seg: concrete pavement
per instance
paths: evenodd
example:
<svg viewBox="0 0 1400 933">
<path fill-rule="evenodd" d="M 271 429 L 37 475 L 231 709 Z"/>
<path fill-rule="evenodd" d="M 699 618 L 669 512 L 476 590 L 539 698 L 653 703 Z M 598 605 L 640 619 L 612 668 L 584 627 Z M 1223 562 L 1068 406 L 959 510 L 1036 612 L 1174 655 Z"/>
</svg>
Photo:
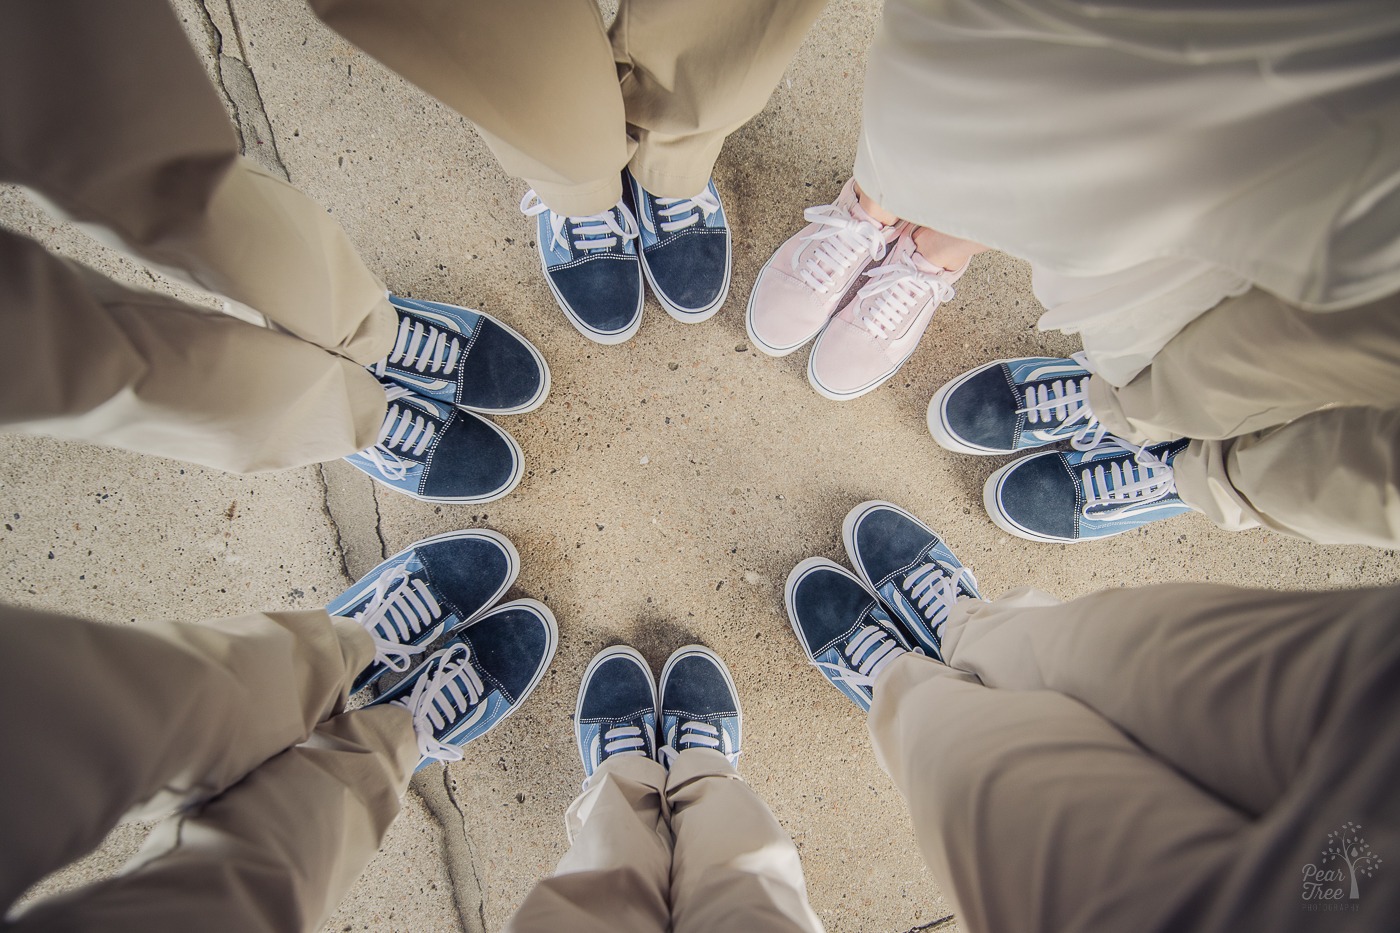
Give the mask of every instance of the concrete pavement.
<svg viewBox="0 0 1400 933">
<path fill-rule="evenodd" d="M 0 437 L 0 561 L 6 569 L 0 599 L 121 623 L 150 618 L 200 619 L 251 610 L 319 606 L 382 556 L 430 534 L 470 526 L 497 528 L 518 545 L 524 566 L 513 596 L 542 598 L 558 616 L 563 638 L 553 668 L 526 707 L 454 765 L 421 773 L 387 842 L 327 930 L 495 930 L 567 847 L 561 816 L 582 780 L 569 726 L 579 676 L 592 653 L 621 639 L 637 646 L 657 669 L 675 646 L 702 640 L 729 661 L 746 710 L 743 773 L 796 839 L 814 906 L 832 931 L 873 933 L 955 928 L 949 906 L 918 857 L 899 796 L 872 758 L 860 715 L 804 662 L 782 610 L 782 581 L 796 561 L 816 553 L 843 561 L 839 522 L 857 501 L 884 497 L 906 506 L 941 530 L 992 597 L 1027 583 L 1068 598 L 1109 586 L 1181 580 L 1289 587 L 1349 586 L 1400 580 L 1400 553 L 1312 545 L 1264 532 L 1229 534 L 1192 515 L 1105 543 L 1069 548 L 1033 545 L 1001 534 L 981 510 L 981 483 L 998 463 L 954 456 L 937 447 L 924 429 L 924 405 L 942 381 L 989 358 L 1076 350 L 1071 340 L 1033 330 L 1038 311 L 1023 264 L 993 253 L 977 259 L 917 354 L 887 387 L 844 406 L 821 399 L 805 383 L 805 353 L 774 361 L 752 350 L 743 331 L 743 302 L 762 262 L 800 225 L 803 207 L 832 200 L 853 163 L 864 58 L 878 3 L 835 0 L 814 29 L 765 111 L 729 141 L 715 173 L 736 233 L 734 286 L 727 309 L 708 324 L 687 328 L 650 303 L 640 335 L 620 348 L 591 345 L 563 321 L 539 273 L 531 224 L 516 211 L 522 186 L 503 174 L 468 124 L 329 33 L 301 5 L 280 0 L 172 0 L 256 157 L 281 171 L 339 218 L 371 267 L 398 293 L 479 307 L 510 323 L 538 345 L 553 367 L 554 390 L 542 410 L 502 421 L 525 448 L 528 474 L 514 495 L 483 508 L 438 507 L 380 490 L 342 463 L 252 478 L 58 441 Z M 0 220 L 126 281 L 189 294 L 47 217 L 13 191 L 0 190 Z M 99 852 L 41 885 L 56 891 L 114 870 L 143 838 L 141 826 L 120 828 Z"/>
</svg>

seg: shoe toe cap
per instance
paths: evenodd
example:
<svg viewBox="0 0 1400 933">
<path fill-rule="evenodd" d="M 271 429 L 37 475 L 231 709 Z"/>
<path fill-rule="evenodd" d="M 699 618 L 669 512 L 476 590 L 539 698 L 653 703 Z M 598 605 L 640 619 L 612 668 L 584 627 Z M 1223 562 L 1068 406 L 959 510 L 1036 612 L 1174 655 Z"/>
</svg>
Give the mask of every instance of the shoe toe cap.
<svg viewBox="0 0 1400 933">
<path fill-rule="evenodd" d="M 549 652 L 551 635 L 548 624 L 538 613 L 526 606 L 510 606 L 488 615 L 463 631 L 463 638 L 469 643 L 478 663 L 512 699 L 519 699 L 535 679 Z"/>
<path fill-rule="evenodd" d="M 653 283 L 670 304 L 682 310 L 703 310 L 712 305 L 719 297 L 727 284 L 729 261 L 728 235 L 726 230 L 696 227 L 684 232 L 646 252 L 646 261 Z"/>
<path fill-rule="evenodd" d="M 770 267 L 762 272 L 754 287 L 750 303 L 749 326 L 754 336 L 766 346 L 783 351 L 794 349 L 816 336 L 830 317 L 830 306 L 824 296 L 780 270 Z"/>
<path fill-rule="evenodd" d="M 504 432 L 486 420 L 459 411 L 442 433 L 429 464 L 422 494 L 431 498 L 483 500 L 502 495 L 518 480 L 521 466 L 519 450 Z"/>
<path fill-rule="evenodd" d="M 491 605 L 514 574 L 513 557 L 495 540 L 485 536 L 471 534 L 420 545 L 415 549 L 417 558 L 423 565 L 434 588 L 460 611 L 464 620 Z"/>
<path fill-rule="evenodd" d="M 954 437 L 972 446 L 995 450 L 1015 450 L 1018 400 L 1009 382 L 1004 365 L 997 363 L 986 366 L 966 378 L 947 394 L 943 407 L 944 425 Z"/>
<path fill-rule="evenodd" d="M 854 397 L 876 388 L 892 375 L 899 367 L 891 363 L 883 347 L 860 328 L 839 316 L 827 325 L 813 349 L 809 365 L 809 372 L 814 382 L 831 394 Z"/>
<path fill-rule="evenodd" d="M 1016 525 L 1037 535 L 1065 540 L 1073 540 L 1077 537 L 1078 491 L 1073 474 L 1059 452 L 1031 456 L 1017 462 L 1002 476 L 996 489 L 996 505 L 1004 517 Z"/>
<path fill-rule="evenodd" d="M 872 606 L 873 600 L 860 583 L 832 567 L 819 566 L 803 575 L 796 585 L 791 595 L 791 607 L 796 627 L 804 640 L 810 655 L 816 656 L 850 632 L 864 613 Z"/>
<path fill-rule="evenodd" d="M 530 345 L 509 330 L 488 318 L 483 318 L 463 365 L 461 405 L 498 411 L 524 408 L 536 401 L 545 384 L 545 374 L 539 357 Z"/>
<path fill-rule="evenodd" d="M 733 715 L 738 712 L 738 703 L 723 672 L 709 657 L 698 653 L 684 656 L 673 663 L 667 675 L 662 702 L 664 711 L 685 712 L 696 716 Z"/>
<path fill-rule="evenodd" d="M 887 507 L 876 507 L 862 515 L 853 531 L 853 543 L 860 562 L 871 579 L 877 583 L 895 571 L 907 567 L 918 558 L 937 538 L 919 523 L 902 513 Z"/>
<path fill-rule="evenodd" d="M 629 255 L 607 255 L 594 257 L 566 268 L 553 270 L 550 275 L 561 299 L 574 316 L 592 330 L 605 334 L 614 334 L 627 330 L 636 320 L 642 310 L 641 272 L 636 257 Z"/>
<path fill-rule="evenodd" d="M 642 668 L 632 656 L 616 655 L 604 660 L 595 667 L 583 696 L 579 714 L 584 720 L 610 720 L 622 718 L 655 705 L 650 671 Z"/>
</svg>

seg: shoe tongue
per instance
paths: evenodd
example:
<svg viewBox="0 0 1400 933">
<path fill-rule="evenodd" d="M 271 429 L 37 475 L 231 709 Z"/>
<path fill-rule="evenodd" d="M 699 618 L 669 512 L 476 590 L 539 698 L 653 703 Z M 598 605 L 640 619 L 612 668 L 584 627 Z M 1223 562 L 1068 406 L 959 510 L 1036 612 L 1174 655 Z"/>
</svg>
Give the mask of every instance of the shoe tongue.
<svg viewBox="0 0 1400 933">
<path fill-rule="evenodd" d="M 836 203 L 845 210 L 857 221 L 866 221 L 885 231 L 890 225 L 885 225 L 870 215 L 861 205 L 853 184 L 849 182 L 839 195 Z"/>
</svg>

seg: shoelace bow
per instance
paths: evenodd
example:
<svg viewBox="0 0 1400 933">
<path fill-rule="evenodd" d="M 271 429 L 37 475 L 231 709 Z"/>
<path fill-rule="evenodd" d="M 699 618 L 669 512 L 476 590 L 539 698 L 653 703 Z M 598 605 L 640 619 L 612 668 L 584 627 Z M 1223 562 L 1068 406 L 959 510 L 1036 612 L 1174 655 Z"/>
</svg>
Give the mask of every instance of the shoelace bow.
<svg viewBox="0 0 1400 933">
<path fill-rule="evenodd" d="M 917 567 L 903 578 L 901 586 L 927 623 L 935 638 L 941 640 L 941 630 L 957 602 L 959 585 L 965 582 L 971 590 L 976 588 L 975 578 L 969 568 L 963 566 L 951 574 L 941 565 L 932 562 Z"/>
<path fill-rule="evenodd" d="M 440 620 L 442 609 L 424 580 L 416 577 L 402 565 L 378 579 L 367 604 L 353 616 L 372 636 L 375 646 L 375 661 L 397 672 L 406 671 L 413 657 L 424 651 L 428 644 L 442 633 L 446 620 Z M 419 645 L 407 644 L 434 625 L 430 635 Z"/>
<path fill-rule="evenodd" d="M 1091 375 L 1059 379 L 1032 384 L 1026 394 L 1026 405 L 1016 411 L 1026 415 L 1028 424 L 1060 422 L 1058 426 L 1043 432 L 1046 437 L 1058 439 L 1068 436 L 1073 449 L 1088 451 L 1099 445 L 1107 435 L 1107 429 L 1092 412 L 1088 404 L 1088 383 Z M 1080 352 L 1073 355 L 1073 359 L 1083 367 L 1085 363 L 1084 353 Z"/>
<path fill-rule="evenodd" d="M 706 748 L 721 752 L 731 763 L 737 765 L 740 751 L 725 752 L 723 748 L 723 738 L 721 728 L 712 724 L 691 720 L 681 721 L 677 728 L 674 743 L 662 747 L 660 751 L 665 764 L 670 767 L 681 752 L 694 748 Z"/>
<path fill-rule="evenodd" d="M 486 693 L 485 686 L 472 664 L 470 650 L 466 644 L 459 642 L 428 659 L 429 669 L 420 676 L 408 697 L 392 701 L 411 713 L 419 752 L 422 757 L 448 761 L 459 760 L 464 756 L 459 748 L 438 740 L 436 735 L 451 725 L 481 702 Z"/>
<path fill-rule="evenodd" d="M 388 365 L 411 370 L 424 375 L 436 374 L 449 375 L 454 372 L 462 354 L 461 334 L 434 327 L 406 316 L 401 319 L 395 345 L 387 357 L 374 365 L 370 370 L 377 376 L 383 376 Z"/>
<path fill-rule="evenodd" d="M 388 480 L 401 480 L 406 476 L 411 463 L 399 454 L 421 457 L 431 443 L 439 428 L 438 421 L 426 412 L 412 406 L 397 404 L 397 400 L 414 393 L 401 386 L 385 386 L 389 405 L 375 446 L 360 453 Z"/>
<path fill-rule="evenodd" d="M 804 219 L 819 226 L 818 230 L 804 237 L 804 241 L 818 244 L 811 252 L 800 251 L 793 257 L 793 269 L 806 285 L 821 293 L 827 293 L 835 282 L 851 269 L 853 263 L 866 256 L 877 261 L 885 256 L 888 246 L 881 227 L 868 220 L 858 220 L 836 204 L 808 207 L 804 212 Z"/>
<path fill-rule="evenodd" d="M 690 198 L 654 198 L 662 233 L 669 233 L 690 227 L 700 222 L 702 217 L 707 218 L 720 210 L 721 206 L 716 196 L 706 187 L 702 192 Z M 655 232 L 644 215 L 643 222 Z"/>
<path fill-rule="evenodd" d="M 552 242 L 562 249 L 569 250 L 570 244 L 564 233 L 566 222 L 573 225 L 574 237 L 573 250 L 584 251 L 610 248 L 616 244 L 637 238 L 639 234 L 635 218 L 625 204 L 620 202 L 613 208 L 593 215 L 581 216 L 566 216 L 551 211 L 532 188 L 525 194 L 520 206 L 520 211 L 528 217 L 548 212 L 552 233 Z"/>
<path fill-rule="evenodd" d="M 847 664 L 816 661 L 812 663 L 836 680 L 858 687 L 872 688 L 876 679 L 886 666 L 907 651 L 889 631 L 880 626 L 871 624 L 863 626 L 847 644 L 843 650 L 848 660 Z"/>
<path fill-rule="evenodd" d="M 1117 517 L 1130 518 L 1144 508 L 1175 493 L 1176 487 L 1172 467 L 1143 447 L 1136 446 L 1111 435 L 1098 449 L 1134 454 L 1131 459 L 1121 459 L 1108 463 L 1098 462 L 1081 469 L 1080 477 L 1084 492 L 1082 514 L 1088 517 L 1091 509 L 1102 506 L 1111 509 Z"/>
<path fill-rule="evenodd" d="M 907 256 L 869 270 L 864 274 L 871 280 L 858 291 L 858 299 L 875 298 L 870 303 L 861 305 L 858 320 L 872 336 L 879 338 L 887 337 L 897 330 L 912 310 L 930 293 L 939 304 L 949 301 L 955 296 L 954 287 L 935 274 L 927 273 L 915 266 L 911 256 Z"/>
</svg>

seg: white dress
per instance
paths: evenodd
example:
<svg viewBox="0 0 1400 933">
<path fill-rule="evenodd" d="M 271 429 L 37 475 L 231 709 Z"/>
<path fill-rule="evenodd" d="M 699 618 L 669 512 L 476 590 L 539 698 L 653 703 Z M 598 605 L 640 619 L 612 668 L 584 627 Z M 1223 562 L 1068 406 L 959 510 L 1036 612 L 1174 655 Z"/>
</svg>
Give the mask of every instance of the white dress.
<svg viewBox="0 0 1400 933">
<path fill-rule="evenodd" d="M 908 219 L 1031 261 L 1037 295 L 1049 310 L 1040 326 L 1081 333 L 1095 368 L 1113 385 L 1126 385 L 1181 328 L 1224 298 L 1256 285 L 1297 306 L 1318 312 L 1353 307 L 1400 290 L 1400 3 L 1395 0 L 1110 0 L 889 0 L 869 58 L 856 176 L 863 189 L 887 210 Z"/>
</svg>

